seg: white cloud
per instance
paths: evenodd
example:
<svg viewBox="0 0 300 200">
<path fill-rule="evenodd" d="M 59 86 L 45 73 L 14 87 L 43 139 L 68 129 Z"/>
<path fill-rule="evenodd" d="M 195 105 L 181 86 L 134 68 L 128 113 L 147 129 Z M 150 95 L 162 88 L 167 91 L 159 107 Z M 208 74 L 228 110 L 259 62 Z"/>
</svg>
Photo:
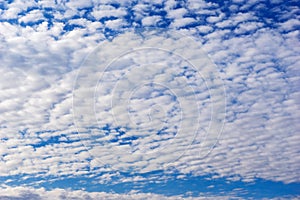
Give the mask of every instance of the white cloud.
<svg viewBox="0 0 300 200">
<path fill-rule="evenodd" d="M 37 2 L 39 6 L 40 4 L 42 7 L 46 7 L 50 8 L 52 7 L 56 7 L 56 3 L 55 0 L 42 0 Z M 58 5 L 59 7 L 60 5 L 63 1 L 64 0 L 59 0 L 57 1 Z"/>
<path fill-rule="evenodd" d="M 193 18 L 186 17 L 186 18 L 175 19 L 173 23 L 172 21 L 171 27 L 174 28 L 180 28 L 188 25 L 194 22 L 195 22 L 197 21 Z"/>
<path fill-rule="evenodd" d="M 245 22 L 247 23 L 242 23 L 238 25 L 239 26 L 235 29 L 235 33 L 240 34 L 244 34 L 248 32 L 255 31 L 259 28 L 263 26 L 263 24 L 258 22 Z"/>
<path fill-rule="evenodd" d="M 168 11 L 167 17 L 171 19 L 173 28 L 180 28 L 195 22 L 194 18 L 184 17 L 191 9 L 199 18 L 208 16 L 207 24 L 198 26 L 192 31 L 203 33 L 203 48 L 215 62 L 225 83 L 227 96 L 227 121 L 221 139 L 209 156 L 202 159 L 203 153 L 199 149 L 207 150 L 202 145 L 201 141 L 209 131 L 213 132 L 221 122 L 218 116 L 213 115 L 217 120 L 211 123 L 211 129 L 208 128 L 212 105 L 215 110 L 222 109 L 221 96 L 210 98 L 203 81 L 193 85 L 196 80 L 207 79 L 212 94 L 219 91 L 220 82 L 216 82 L 210 77 L 212 70 L 204 64 L 201 73 L 193 76 L 193 72 L 181 71 L 191 75 L 189 82 L 171 76 L 180 72 L 167 67 L 180 65 L 179 59 L 158 51 L 142 54 L 138 51 L 112 66 L 113 70 L 107 72 L 100 88 L 98 99 L 94 99 L 95 86 L 101 74 L 95 65 L 85 68 L 77 89 L 78 107 L 72 108 L 72 90 L 77 70 L 86 55 L 100 43 L 101 57 L 95 57 L 87 64 L 95 64 L 102 61 L 106 64 L 124 51 L 129 51 L 134 47 L 162 47 L 198 63 L 208 62 L 197 58 L 195 44 L 178 38 L 153 37 L 145 41 L 136 35 L 125 34 L 109 43 L 104 43 L 105 38 L 103 32 L 104 27 L 118 30 L 130 23 L 123 17 L 128 14 L 128 2 L 121 2 L 119 8 L 105 4 L 117 1 L 101 1 L 91 14 L 98 20 L 108 17 L 117 17 L 103 23 L 91 21 L 87 19 L 71 19 L 68 24 L 78 24 L 84 27 L 64 33 L 63 28 L 65 24 L 61 19 L 68 19 L 76 14 L 83 16 L 77 9 L 89 6 L 89 2 L 68 2 L 70 9 L 60 6 L 65 12 L 53 11 L 55 18 L 52 27 L 47 21 L 35 27 L 23 27 L 6 21 L 0 22 L 0 39 L 1 81 L 0 108 L 1 140 L 0 154 L 4 157 L 0 162 L 0 176 L 43 173 L 50 175 L 79 175 L 91 173 L 84 168 L 89 165 L 96 169 L 107 163 L 125 171 L 130 167 L 135 167 L 137 171 L 148 172 L 173 166 L 182 173 L 200 175 L 216 173 L 223 177 L 238 175 L 245 181 L 261 178 L 274 181 L 299 182 L 298 129 L 299 109 L 299 31 L 294 29 L 299 24 L 297 19 L 286 19 L 281 22 L 278 29 L 267 28 L 254 12 L 241 13 L 238 6 L 234 8 L 237 12 L 227 17 L 215 4 L 202 1 L 188 1 L 184 8 L 174 10 L 176 1 L 167 1 L 164 10 Z M 137 97 L 143 92 L 131 94 L 123 90 L 141 86 L 138 82 L 152 79 L 174 89 L 186 113 L 182 126 L 187 130 L 187 135 L 180 135 L 163 149 L 164 141 L 153 143 L 154 139 L 170 141 L 169 136 L 154 136 L 145 131 L 129 130 L 127 134 L 146 136 L 133 141 L 136 145 L 133 149 L 128 145 L 118 146 L 118 142 L 112 142 L 101 147 L 98 142 L 106 142 L 116 137 L 117 131 L 111 130 L 111 135 L 100 137 L 106 133 L 97 130 L 90 133 L 80 127 L 78 135 L 74 134 L 73 111 L 82 113 L 82 125 L 101 127 L 115 122 L 111 115 L 111 93 L 118 79 L 120 83 L 114 94 L 116 106 L 114 108 L 119 125 L 127 125 L 140 119 L 141 129 L 147 127 L 149 113 L 153 120 L 150 125 L 157 129 L 166 114 L 168 130 L 178 131 L 173 125 L 180 121 L 179 114 L 173 109 L 177 104 L 170 102 L 170 93 L 164 93 L 159 90 L 145 93 L 154 98 L 152 102 L 141 98 L 136 98 L 132 107 L 137 111 L 130 122 L 126 111 L 117 97 Z M 18 18 L 19 13 L 36 4 L 32 1 L 15 1 L 8 6 L 1 16 L 4 20 Z M 136 20 L 142 20 L 143 25 L 154 25 L 160 18 L 156 16 L 143 18 L 152 6 L 139 4 L 134 7 Z M 195 144 L 186 149 L 195 127 L 195 106 L 200 108 L 199 122 L 202 134 L 196 135 Z M 42 19 L 41 12 L 34 10 L 18 19 L 26 23 Z M 71 143 L 63 142 L 41 146 L 31 147 L 49 141 L 53 136 Z M 208 134 L 206 145 L 211 147 L 215 134 Z M 134 65 L 142 67 L 146 63 L 143 70 L 128 70 L 126 66 Z M 141 150 L 151 152 L 141 157 Z M 52 3 L 42 2 L 43 6 L 52 6 Z M 77 141 L 78 137 L 82 139 L 85 147 Z M 194 90 L 202 93 L 192 96 Z M 95 100 L 96 104 L 97 113 L 94 113 Z M 183 152 L 187 153 L 175 161 Z M 157 106 L 149 109 L 151 103 Z M 126 134 L 119 139 L 126 140 Z M 18 131 L 28 131 L 23 135 Z M 186 86 L 188 82 L 192 87 L 179 87 Z M 250 31 L 254 34 L 243 35 Z M 160 91 L 164 96 L 158 97 Z M 95 116 L 102 120 L 97 122 Z M 127 153 L 136 150 L 132 155 Z M 94 159 L 89 153 L 96 155 Z"/>
<path fill-rule="evenodd" d="M 137 190 L 133 190 L 127 193 L 121 194 L 112 193 L 104 192 L 89 192 L 82 190 L 74 190 L 58 189 L 47 190 L 44 188 L 37 188 L 37 189 L 29 187 L 9 187 L 3 184 L 0 189 L 2 196 L 1 194 L 0 198 L 11 200 L 18 199 L 22 200 L 23 199 L 39 199 L 43 200 L 54 199 L 59 199 L 57 200 L 63 199 L 94 200 L 99 199 L 116 200 L 120 199 L 129 200 L 184 200 L 182 199 L 189 200 L 195 200 L 214 199 L 218 200 L 241 199 L 233 194 L 239 191 L 238 187 L 230 194 L 222 195 L 207 195 L 200 193 L 198 197 L 169 196 L 159 195 L 161 194 L 147 193 L 141 193 Z M 277 198 L 271 198 L 275 200 L 278 199 L 295 199 L 300 198 L 297 196 L 287 196 L 283 197 Z"/>
<path fill-rule="evenodd" d="M 115 30 L 119 30 L 120 29 L 126 25 L 126 22 L 121 19 L 117 19 L 115 20 L 109 20 L 105 22 L 105 26 L 108 28 Z"/>
<path fill-rule="evenodd" d="M 206 20 L 208 21 L 206 22 L 213 23 L 219 22 L 224 18 L 224 14 L 222 14 L 218 16 L 209 16 Z"/>
<path fill-rule="evenodd" d="M 2 16 L 4 20 L 5 19 L 17 19 L 19 14 L 23 11 L 27 10 L 27 8 L 33 7 L 37 5 L 35 1 L 17 0 L 18 1 L 14 1 L 8 4 L 6 4 L 6 8 Z"/>
<path fill-rule="evenodd" d="M 72 9 L 81 9 L 85 8 L 90 7 L 92 6 L 92 2 L 91 0 L 79 1 L 73 0 L 69 0 L 71 1 L 67 1 L 66 4 L 66 5 Z"/>
<path fill-rule="evenodd" d="M 300 22 L 299 19 L 290 19 L 282 23 L 281 24 L 281 28 L 285 31 L 291 31 L 297 29 L 295 28 L 300 26 Z"/>
<path fill-rule="evenodd" d="M 108 125 L 113 129 L 120 126 L 127 128 L 125 136 L 130 137 L 134 136 L 139 138 L 130 145 L 118 146 L 118 140 L 122 141 L 122 137 L 115 142 L 109 143 L 111 136 L 107 138 L 99 132 L 92 140 L 84 138 L 85 145 L 94 148 L 91 152 L 103 162 L 124 170 L 129 166 L 135 166 L 137 171 L 155 169 L 151 166 L 158 167 L 178 158 L 192 142 L 194 136 L 198 131 L 197 119 L 203 123 L 203 129 L 207 129 L 209 122 L 216 128 L 209 133 L 207 143 L 203 142 L 197 147 L 203 150 L 198 156 L 203 156 L 213 145 L 219 133 L 222 122 L 222 114 L 218 115 L 213 114 L 206 117 L 200 117 L 199 112 L 204 112 L 197 102 L 198 96 L 194 93 L 207 92 L 206 98 L 211 95 L 210 99 L 214 106 L 217 113 L 225 111 L 224 104 L 220 103 L 219 96 L 223 94 L 222 86 L 216 77 L 211 76 L 213 67 L 208 58 L 203 55 L 198 46 L 194 46 L 193 41 L 173 33 L 167 34 L 172 38 L 165 38 L 152 32 L 144 38 L 132 33 L 126 34 L 117 38 L 111 43 L 101 45 L 83 64 L 76 83 L 73 108 L 75 112 L 75 120 L 78 128 L 82 129 L 89 125 L 96 124 L 94 117 L 95 114 L 100 127 Z M 201 79 L 193 70 L 199 70 L 207 86 L 197 84 L 193 86 L 194 82 L 183 77 L 180 73 L 188 73 L 183 67 L 190 64 L 179 60 L 183 58 L 193 63 L 191 71 L 190 78 Z M 127 52 L 124 63 L 122 56 L 111 65 L 107 63 L 115 58 L 114 54 L 121 55 Z M 139 155 L 142 151 L 146 153 L 141 159 L 133 162 L 131 156 Z M 134 163 L 149 160 L 149 166 L 137 167 Z M 102 142 L 106 142 L 104 147 L 92 142 L 98 137 Z M 161 128 L 170 135 L 155 136 Z M 152 109 L 155 105 L 162 112 L 155 115 Z M 164 150 L 165 156 L 156 157 L 157 152 Z M 178 104 L 177 108 L 175 102 L 170 102 L 170 98 L 177 98 Z M 178 133 L 176 137 L 170 136 L 172 130 Z M 173 137 L 172 141 L 159 141 L 164 138 L 168 140 Z M 94 97 L 98 103 L 94 106 Z M 194 113 L 199 105 L 200 110 Z M 95 91 L 97 81 L 100 81 Z M 122 162 L 117 162 L 120 157 Z M 108 55 L 107 52 L 114 52 Z M 151 49 L 152 45 L 156 48 Z M 170 68 L 166 66 L 175 66 Z M 163 80 L 171 80 L 166 82 Z"/>
<path fill-rule="evenodd" d="M 142 22 L 143 26 L 155 26 L 161 19 L 161 17 L 159 16 L 148 16 L 150 17 L 146 17 L 142 19 Z"/>
<path fill-rule="evenodd" d="M 184 8 L 181 8 L 177 9 L 171 9 L 168 13 L 168 17 L 171 18 L 182 18 L 186 13 L 187 15 L 187 10 Z"/>
<path fill-rule="evenodd" d="M 2 17 L 8 19 L 12 19 L 17 18 L 18 14 L 22 11 L 22 9 L 17 7 L 13 7 L 11 8 L 10 8 L 2 14 Z"/>
<path fill-rule="evenodd" d="M 95 18 L 99 20 L 100 19 L 106 17 L 116 17 L 121 18 L 128 13 L 126 11 L 124 8 L 116 9 L 115 7 L 108 5 L 102 5 L 98 7 L 96 7 L 94 8 L 92 14 Z"/>
<path fill-rule="evenodd" d="M 32 22 L 36 22 L 40 20 L 44 19 L 44 17 L 41 11 L 39 10 L 34 10 L 28 13 L 24 16 L 19 18 L 19 23 L 23 23 L 21 22 L 27 23 Z"/>
<path fill-rule="evenodd" d="M 8 187 L 3 184 L 0 190 L 1 194 L 0 198 L 11 199 L 40 199 L 44 200 L 51 199 L 69 199 L 88 200 L 86 199 L 94 200 L 98 199 L 115 200 L 121 199 L 140 200 L 179 200 L 183 199 L 190 200 L 213 199 L 230 199 L 230 196 L 214 196 L 192 197 L 186 197 L 184 198 L 180 196 L 165 196 L 157 194 L 149 193 L 140 193 L 134 190 L 128 193 L 124 194 L 120 194 L 101 192 L 89 192 L 82 190 L 74 190 L 54 189 L 49 191 L 44 189 L 45 188 L 40 188 L 36 189 L 28 187 Z"/>
</svg>

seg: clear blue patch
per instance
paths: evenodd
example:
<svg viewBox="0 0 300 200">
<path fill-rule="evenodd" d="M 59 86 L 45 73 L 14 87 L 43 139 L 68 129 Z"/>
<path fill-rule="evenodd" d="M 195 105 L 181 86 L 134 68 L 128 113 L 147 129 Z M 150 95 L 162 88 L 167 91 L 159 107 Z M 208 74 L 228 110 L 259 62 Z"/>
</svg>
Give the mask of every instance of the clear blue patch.
<svg viewBox="0 0 300 200">
<path fill-rule="evenodd" d="M 40 20 L 38 20 L 34 22 L 28 22 L 26 23 L 22 22 L 21 21 L 20 26 L 24 27 L 29 26 L 33 26 L 41 24 L 41 23 L 45 21 L 42 19 Z"/>
<path fill-rule="evenodd" d="M 142 174 L 121 173 L 120 177 L 113 177 L 111 183 L 106 183 L 100 184 L 98 180 L 105 172 L 94 177 L 72 177 L 68 176 L 54 177 L 43 177 L 41 173 L 35 177 L 33 175 L 25 180 L 21 179 L 27 175 L 21 175 L 6 177 L 0 177 L 0 181 L 4 182 L 9 179 L 13 180 L 6 184 L 10 186 L 29 185 L 36 187 L 44 187 L 49 190 L 56 188 L 79 190 L 83 188 L 89 192 L 104 192 L 127 193 L 134 189 L 144 193 L 152 193 L 161 194 L 167 196 L 182 195 L 185 197 L 190 196 L 197 197 L 201 193 L 207 196 L 211 195 L 215 196 L 230 195 L 242 198 L 252 198 L 257 199 L 270 198 L 300 195 L 300 183 L 293 183 L 285 184 L 281 182 L 278 182 L 261 179 L 256 179 L 252 182 L 234 181 L 229 181 L 225 178 L 212 178 L 212 175 L 202 176 L 196 176 L 188 175 L 184 178 L 177 178 L 179 174 L 166 174 L 162 171 L 155 171 Z M 149 180 L 155 178 L 156 181 L 142 181 L 118 183 L 113 183 L 119 181 L 123 177 L 133 177 L 136 175 L 143 177 Z M 43 180 L 45 181 L 41 183 L 37 186 L 32 183 Z"/>
<path fill-rule="evenodd" d="M 63 28 L 64 31 L 67 32 L 73 31 L 74 29 L 79 28 L 85 28 L 83 26 L 75 24 L 66 24 Z"/>
</svg>

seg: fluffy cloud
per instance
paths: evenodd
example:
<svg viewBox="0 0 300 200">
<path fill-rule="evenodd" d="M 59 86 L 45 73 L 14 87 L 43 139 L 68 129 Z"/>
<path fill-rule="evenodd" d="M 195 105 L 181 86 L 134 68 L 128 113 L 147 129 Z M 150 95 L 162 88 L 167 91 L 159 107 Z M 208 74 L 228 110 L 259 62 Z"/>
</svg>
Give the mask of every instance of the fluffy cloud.
<svg viewBox="0 0 300 200">
<path fill-rule="evenodd" d="M 173 1 L 167 1 L 163 4 L 142 1 L 136 5 L 126 1 L 120 3 L 112 1 L 61 2 L 57 4 L 51 1 L 17 1 L 1 4 L 0 41 L 1 75 L 0 114 L 0 175 L 8 178 L 12 175 L 30 174 L 44 176 L 62 176 L 89 175 L 107 165 L 111 165 L 114 169 L 141 172 L 150 172 L 159 169 L 167 169 L 171 166 L 181 173 L 197 175 L 216 174 L 220 177 L 239 177 L 246 182 L 258 178 L 289 183 L 299 182 L 299 148 L 297 144 L 299 127 L 297 121 L 299 117 L 299 30 L 298 7 L 278 1 L 270 1 L 272 16 L 264 15 L 267 5 L 259 1 L 234 1 L 229 5 L 190 0 L 183 4 Z M 127 28 L 138 24 L 145 26 L 169 26 L 195 38 L 194 43 L 172 34 L 160 36 L 134 34 Z M 214 144 L 221 127 L 224 110 L 223 85 L 218 76 L 222 77 L 226 92 L 226 121 L 222 136 L 208 156 L 204 156 Z M 199 73 L 183 66 L 197 62 L 202 64 Z M 154 50 L 131 52 L 132 48 L 155 47 Z M 212 65 L 205 53 L 197 54 L 199 46 L 207 53 L 217 66 Z M 184 130 L 185 134 L 173 137 L 172 133 Z M 163 84 L 150 87 L 149 82 Z M 200 131 L 198 135 L 193 134 L 198 127 Z M 176 53 L 170 55 L 161 49 Z M 158 130 L 165 134 L 154 134 Z M 113 38 L 119 32 L 120 37 Z M 94 9 L 88 9 L 92 4 Z"/>
<path fill-rule="evenodd" d="M 213 199 L 230 199 L 230 196 L 220 196 L 208 197 L 210 196 L 202 197 L 190 197 L 184 198 L 180 196 L 175 196 L 169 197 L 161 195 L 150 193 L 138 193 L 138 191 L 132 191 L 126 194 L 120 194 L 100 192 L 88 192 L 81 190 L 70 190 L 56 189 L 48 191 L 43 188 L 36 189 L 28 187 L 7 187 L 5 186 L 0 188 L 1 193 L 6 195 L 0 195 L 0 199 L 15 200 L 31 199 L 35 200 L 35 199 L 39 200 L 54 199 L 69 199 L 88 200 L 86 199 L 93 200 L 99 199 L 114 200 L 120 199 L 141 200 L 175 200 L 179 200 L 183 199 L 190 200 Z"/>
</svg>

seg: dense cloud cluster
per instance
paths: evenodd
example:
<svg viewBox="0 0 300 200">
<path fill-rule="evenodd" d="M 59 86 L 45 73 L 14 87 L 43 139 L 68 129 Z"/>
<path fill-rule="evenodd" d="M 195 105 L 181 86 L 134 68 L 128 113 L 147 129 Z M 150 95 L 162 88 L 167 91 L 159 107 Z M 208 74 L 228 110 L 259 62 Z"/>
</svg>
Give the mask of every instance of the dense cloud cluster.
<svg viewBox="0 0 300 200">
<path fill-rule="evenodd" d="M 300 94 L 299 90 L 300 76 L 299 7 L 296 1 L 271 0 L 267 1 L 253 0 L 249 1 L 239 0 L 219 2 L 212 0 L 190 0 L 184 1 L 162 0 L 125 1 L 103 0 L 79 1 L 49 0 L 33 1 L 18 0 L 0 2 L 0 71 L 2 75 L 0 82 L 0 180 L 8 184 L 19 175 L 25 180 L 34 177 L 92 177 L 103 173 L 97 181 L 120 182 L 133 182 L 139 178 L 151 182 L 151 177 L 136 177 L 133 173 L 150 173 L 157 170 L 166 169 L 165 174 L 201 176 L 213 174 L 213 178 L 224 177 L 231 181 L 254 181 L 258 178 L 277 182 L 298 183 L 300 176 L 299 137 Z M 190 36 L 194 42 L 179 41 L 178 36 L 142 36 L 153 29 L 175 31 L 183 37 Z M 192 67 L 193 59 L 203 63 L 203 67 Z M 113 179 L 125 171 L 133 174 Z M 129 198 L 143 199 L 138 193 Z M 195 58 L 198 46 L 202 54 Z M 143 47 L 154 47 L 150 49 L 137 49 Z M 225 107 L 227 116 L 223 122 Z M 202 153 L 210 151 L 207 157 Z M 219 138 L 221 127 L 223 135 Z M 162 48 L 169 51 L 158 51 Z"/>
</svg>

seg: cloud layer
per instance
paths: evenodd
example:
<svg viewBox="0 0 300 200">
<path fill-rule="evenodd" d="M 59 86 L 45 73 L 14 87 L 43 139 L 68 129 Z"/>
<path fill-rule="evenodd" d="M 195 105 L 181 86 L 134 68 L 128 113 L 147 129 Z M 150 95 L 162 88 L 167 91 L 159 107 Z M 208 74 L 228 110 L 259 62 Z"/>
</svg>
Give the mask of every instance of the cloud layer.
<svg viewBox="0 0 300 200">
<path fill-rule="evenodd" d="M 102 180 L 113 183 L 138 179 L 134 174 L 150 172 L 165 168 L 165 173 L 198 176 L 206 175 L 250 182 L 258 178 L 287 183 L 299 183 L 299 122 L 299 90 L 300 76 L 299 7 L 295 1 L 241 1 L 223 2 L 190 0 L 186 1 L 120 1 L 9 1 L 0 3 L 0 71 L 2 75 L 0 86 L 0 179 L 9 183 L 12 176 L 37 177 L 63 177 L 92 176 L 103 173 Z M 110 175 L 118 177 L 120 172 L 132 172 L 130 176 L 112 180 Z M 223 124 L 226 97 L 226 121 L 221 136 L 215 144 Z M 165 35 L 150 32 L 154 29 L 167 28 Z M 186 35 L 191 37 L 193 41 L 186 39 Z M 167 34 L 173 31 L 179 35 Z M 132 30 L 144 30 L 139 33 Z"/>
</svg>

